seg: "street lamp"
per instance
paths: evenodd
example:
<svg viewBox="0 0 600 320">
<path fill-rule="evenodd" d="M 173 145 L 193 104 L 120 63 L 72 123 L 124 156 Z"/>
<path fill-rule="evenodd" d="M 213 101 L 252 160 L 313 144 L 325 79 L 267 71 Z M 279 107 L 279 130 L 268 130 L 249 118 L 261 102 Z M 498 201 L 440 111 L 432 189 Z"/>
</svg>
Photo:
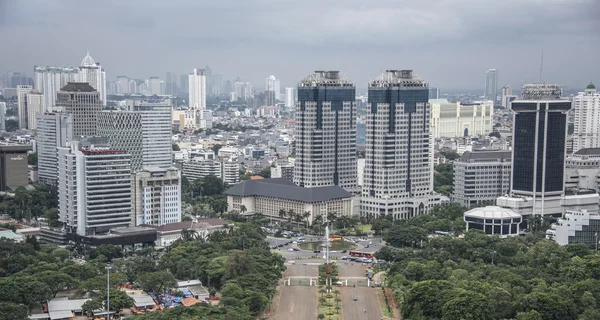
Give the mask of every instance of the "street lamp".
<svg viewBox="0 0 600 320">
<path fill-rule="evenodd" d="M 109 310 L 110 304 L 110 269 L 112 268 L 108 263 L 107 266 L 105 268 L 107 271 L 107 297 L 106 312 L 107 310 L 106 319 L 109 320 L 110 318 L 110 308 Z"/>
</svg>

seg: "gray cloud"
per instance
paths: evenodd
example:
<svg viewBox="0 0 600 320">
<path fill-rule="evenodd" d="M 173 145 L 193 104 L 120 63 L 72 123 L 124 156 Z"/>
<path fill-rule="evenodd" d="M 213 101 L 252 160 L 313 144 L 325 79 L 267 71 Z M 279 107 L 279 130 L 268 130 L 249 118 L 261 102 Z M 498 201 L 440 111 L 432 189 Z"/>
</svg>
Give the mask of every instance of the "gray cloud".
<svg viewBox="0 0 600 320">
<path fill-rule="evenodd" d="M 280 0 L 236 1 L 75 1 L 18 1 L 0 0 L 0 42 L 3 46 L 0 70 L 30 71 L 34 64 L 77 65 L 88 49 L 105 67 L 109 78 L 124 75 L 141 78 L 155 75 L 163 77 L 166 71 L 182 73 L 207 64 L 227 78 L 242 77 L 261 87 L 269 74 L 275 74 L 285 85 L 290 86 L 314 69 L 340 69 L 364 88 L 370 78 L 388 68 L 411 68 L 436 86 L 451 89 L 481 89 L 485 70 L 489 68 L 499 69 L 500 83 L 518 86 L 523 81 L 536 80 L 539 74 L 540 51 L 544 49 L 544 73 L 547 80 L 581 88 L 591 80 L 599 82 L 600 68 L 597 57 L 600 50 L 600 3 L 596 0 L 434 0 L 424 1 L 384 0 L 376 1 L 332 0 L 286 1 Z"/>
</svg>

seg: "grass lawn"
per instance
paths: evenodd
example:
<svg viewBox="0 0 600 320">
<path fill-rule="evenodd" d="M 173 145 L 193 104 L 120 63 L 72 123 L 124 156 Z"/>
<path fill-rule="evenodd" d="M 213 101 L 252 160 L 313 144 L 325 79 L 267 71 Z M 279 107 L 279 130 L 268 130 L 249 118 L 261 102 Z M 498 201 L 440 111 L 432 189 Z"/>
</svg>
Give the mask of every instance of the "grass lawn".
<svg viewBox="0 0 600 320">
<path fill-rule="evenodd" d="M 317 314 L 323 313 L 322 314 L 326 315 L 326 319 L 340 320 L 343 319 L 342 314 L 341 316 L 342 311 L 341 306 L 342 308 L 342 304 L 340 302 L 340 314 L 337 313 L 335 306 L 335 296 L 329 299 L 328 298 L 326 304 L 330 304 L 332 306 L 330 309 L 330 307 L 326 305 L 322 305 L 321 303 L 317 302 L 318 305 Z M 327 313 L 331 311 L 333 312 L 332 316 Z"/>
<path fill-rule="evenodd" d="M 360 225 L 356 227 L 361 230 L 363 232 L 371 232 L 372 226 L 371 224 L 363 224 L 365 225 Z"/>
</svg>

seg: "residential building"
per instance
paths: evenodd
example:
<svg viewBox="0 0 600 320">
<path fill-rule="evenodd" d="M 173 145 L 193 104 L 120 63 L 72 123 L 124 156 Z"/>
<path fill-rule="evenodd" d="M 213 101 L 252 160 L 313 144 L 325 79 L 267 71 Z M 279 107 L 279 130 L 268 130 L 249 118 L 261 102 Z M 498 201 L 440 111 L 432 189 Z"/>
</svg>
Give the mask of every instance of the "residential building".
<svg viewBox="0 0 600 320">
<path fill-rule="evenodd" d="M 19 187 L 23 186 L 23 187 L 27 186 L 29 182 L 28 173 L 28 151 L 32 150 L 32 145 L 14 145 L 0 144 L 0 192 L 10 191 L 14 191 Z"/>
<path fill-rule="evenodd" d="M 59 220 L 65 224 L 69 233 L 75 233 L 80 236 L 86 236 L 104 233 L 113 228 L 130 226 L 132 221 L 132 192 L 131 155 L 123 150 L 114 150 L 109 148 L 104 141 L 92 139 L 88 140 L 71 142 L 69 146 L 58 148 L 59 169 L 58 176 L 59 208 Z"/>
<path fill-rule="evenodd" d="M 573 152 L 586 148 L 600 148 L 600 93 L 597 92 L 594 84 L 590 83 L 584 92 L 580 92 L 573 98 L 574 120 L 573 147 Z"/>
<path fill-rule="evenodd" d="M 180 76 L 180 80 L 178 89 L 179 95 L 188 95 L 189 91 L 189 75 L 187 74 L 183 74 L 181 75 Z"/>
<path fill-rule="evenodd" d="M 177 95 L 178 91 L 177 82 L 177 75 L 174 73 L 168 72 L 166 73 L 165 84 L 165 94 L 173 96 Z"/>
<path fill-rule="evenodd" d="M 280 80 L 276 79 L 274 75 L 270 75 L 270 76 L 266 78 L 265 85 L 265 91 L 268 92 L 274 92 L 273 96 L 274 100 L 270 101 L 265 105 L 275 105 L 277 101 L 277 100 L 281 100 L 280 97 Z"/>
<path fill-rule="evenodd" d="M 495 106 L 497 99 L 497 91 L 498 73 L 496 69 L 489 69 L 486 73 L 485 92 L 484 97 L 485 95 L 485 98 L 492 101 Z"/>
<path fill-rule="evenodd" d="M 39 93 L 37 90 L 33 89 L 30 93 L 27 94 L 26 99 L 26 128 L 29 130 L 35 130 L 36 128 L 37 116 L 44 113 L 44 108 L 43 104 L 44 102 L 44 98 L 43 94 Z"/>
<path fill-rule="evenodd" d="M 294 175 L 294 165 L 287 161 L 276 161 L 275 166 L 271 168 L 271 178 L 284 178 L 293 181 Z"/>
<path fill-rule="evenodd" d="M 285 98 L 286 98 L 285 102 L 285 106 L 287 110 L 294 110 L 295 108 L 295 100 L 296 102 L 295 93 L 295 88 L 291 87 L 286 87 L 285 90 L 285 94 L 286 94 Z"/>
<path fill-rule="evenodd" d="M 122 150 L 127 150 L 132 156 L 132 170 L 137 171 L 146 166 L 151 167 L 168 168 L 172 166 L 171 115 L 172 106 L 170 99 L 156 99 L 125 100 L 123 110 L 112 111 L 104 110 L 98 114 L 97 129 L 98 135 L 107 138 L 111 147 Z"/>
<path fill-rule="evenodd" d="M 494 110 L 492 101 L 484 101 L 469 103 L 463 103 L 459 102 L 451 103 L 446 99 L 430 99 L 429 102 L 431 106 L 431 131 L 434 139 L 445 137 L 451 138 L 467 136 L 488 135 L 493 129 L 493 120 Z"/>
<path fill-rule="evenodd" d="M 26 85 L 17 85 L 17 96 L 18 118 L 18 125 L 20 129 L 27 129 L 27 97 L 33 90 L 32 86 Z"/>
<path fill-rule="evenodd" d="M 279 213 L 282 209 L 287 212 L 292 211 L 298 214 L 308 213 L 305 221 L 311 223 L 316 215 L 325 215 L 329 213 L 335 213 L 339 216 L 350 216 L 352 212 L 352 195 L 339 186 L 330 186 L 307 188 L 299 187 L 289 180 L 284 178 L 271 179 L 245 180 L 226 191 L 229 211 L 243 212 L 245 214 L 262 214 L 274 218 L 279 218 Z"/>
<path fill-rule="evenodd" d="M 206 110 L 206 77 L 204 69 L 194 69 L 192 73 L 190 73 L 188 78 L 189 84 L 189 108 L 192 109 Z"/>
<path fill-rule="evenodd" d="M 134 180 L 134 203 L 133 210 L 135 218 L 135 225 L 151 225 L 160 226 L 181 221 L 181 172 L 175 168 L 146 167 L 142 170 L 135 173 Z"/>
<path fill-rule="evenodd" d="M 99 113 L 102 111 L 103 107 L 100 93 L 87 83 L 82 83 L 70 82 L 57 93 L 56 107 L 60 109 L 61 111 L 72 115 L 73 129 L 73 137 L 88 136 L 95 136 L 97 132 L 96 127 L 96 121 Z"/>
<path fill-rule="evenodd" d="M 356 155 L 356 119 L 355 84 L 338 71 L 316 71 L 298 83 L 298 100 L 295 115 L 296 125 L 295 129 L 296 139 L 296 158 L 294 172 L 294 181 L 297 185 L 308 188 L 330 186 L 339 186 L 351 192 L 357 191 Z"/>
<path fill-rule="evenodd" d="M 429 99 L 440 99 L 439 90 L 439 88 L 430 87 L 429 90 Z"/>
<path fill-rule="evenodd" d="M 34 89 L 37 89 L 39 92 L 44 94 L 44 112 L 50 112 L 54 111 L 54 107 L 57 99 L 57 95 L 58 91 L 70 82 L 77 82 L 79 75 L 79 69 L 75 68 L 67 67 L 34 66 Z"/>
<path fill-rule="evenodd" d="M 494 203 L 498 197 L 508 194 L 510 187 L 511 167 L 512 163 L 510 151 L 476 151 L 472 152 L 466 152 L 458 159 L 453 162 L 454 172 L 454 185 L 453 202 L 458 203 L 468 208 L 474 205 L 490 203 Z"/>
<path fill-rule="evenodd" d="M 95 62 L 88 52 L 83 59 L 79 68 L 78 82 L 88 83 L 92 87 L 99 92 L 99 96 L 101 101 L 104 106 L 106 105 L 106 76 L 105 72 L 100 65 L 100 63 Z"/>
<path fill-rule="evenodd" d="M 70 142 L 73 141 L 73 124 L 71 115 L 63 113 L 46 113 L 37 116 L 37 134 L 36 138 L 38 158 L 38 178 L 41 183 L 56 185 L 58 182 L 58 147 L 67 147 Z"/>
<path fill-rule="evenodd" d="M 238 183 L 240 181 L 239 164 L 236 158 L 232 157 L 228 158 L 219 157 L 218 159 L 209 159 L 195 158 L 183 163 L 183 175 L 191 182 L 209 175 L 213 175 L 223 180 L 223 183 L 231 185 Z"/>
<path fill-rule="evenodd" d="M 4 102 L 0 102 L 0 133 L 6 132 L 6 103 Z"/>
<path fill-rule="evenodd" d="M 128 77 L 124 76 L 118 76 L 116 82 L 116 89 L 114 93 L 117 94 L 126 94 L 133 93 L 128 89 L 130 89 L 129 82 L 130 81 Z"/>
<path fill-rule="evenodd" d="M 428 103 L 428 83 L 410 70 L 387 70 L 369 84 L 367 113 L 365 117 L 366 127 L 366 139 L 365 162 L 361 203 L 361 215 L 375 217 L 391 214 L 394 219 L 403 218 L 407 219 L 422 214 L 426 214 L 431 207 L 440 203 L 440 196 L 433 192 L 433 149 L 430 131 L 430 107 Z"/>
<path fill-rule="evenodd" d="M 567 211 L 562 218 L 558 219 L 556 223 L 552 224 L 551 229 L 546 231 L 546 237 L 555 241 L 560 245 L 564 245 L 577 243 L 581 243 L 589 245 L 597 245 L 598 241 L 598 237 L 600 230 L 600 214 L 589 212 L 586 210 L 579 210 L 577 211 Z"/>
<path fill-rule="evenodd" d="M 501 106 L 507 109 L 510 109 L 510 106 L 511 102 L 517 98 L 517 96 L 512 94 L 512 88 L 509 86 L 511 85 L 507 85 L 502 88 L 501 95 Z"/>
<path fill-rule="evenodd" d="M 222 75 L 220 74 L 214 74 L 212 78 L 212 87 L 211 92 L 213 95 L 218 96 L 224 93 L 222 87 L 223 86 L 222 82 Z"/>
<path fill-rule="evenodd" d="M 164 91 L 165 83 L 157 77 L 150 77 L 147 81 L 147 83 L 148 89 L 151 95 L 163 95 L 165 90 Z"/>
<path fill-rule="evenodd" d="M 579 150 L 565 160 L 565 189 L 585 189 L 594 190 L 600 193 L 600 148 L 585 148 Z"/>
</svg>

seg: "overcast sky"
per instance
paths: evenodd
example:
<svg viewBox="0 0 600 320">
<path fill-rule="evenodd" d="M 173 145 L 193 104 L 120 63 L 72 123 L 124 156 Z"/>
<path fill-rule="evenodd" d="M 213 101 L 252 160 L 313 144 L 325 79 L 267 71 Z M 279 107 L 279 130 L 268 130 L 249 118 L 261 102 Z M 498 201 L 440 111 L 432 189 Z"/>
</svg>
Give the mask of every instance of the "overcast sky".
<svg viewBox="0 0 600 320">
<path fill-rule="evenodd" d="M 214 73 L 223 74 L 225 79 L 241 78 L 252 82 L 255 87 L 264 88 L 264 78 L 272 74 L 281 80 L 282 86 L 291 86 L 314 70 L 341 70 L 362 88 L 384 69 L 411 69 L 442 90 L 460 89 L 483 90 L 485 71 L 491 67 L 499 70 L 499 86 L 506 84 L 518 87 L 522 83 L 539 79 L 541 50 L 544 50 L 544 79 L 571 87 L 583 87 L 591 81 L 600 82 L 600 0 L 300 0 L 191 0 L 187 1 L 117 0 L 0 0 L 0 71 L 19 71 L 31 74 L 34 65 L 78 66 L 88 49 L 94 59 L 104 65 L 109 81 L 121 75 L 137 78 L 156 76 L 164 79 L 166 72 L 187 73 L 194 68 L 210 65 Z"/>
</svg>

